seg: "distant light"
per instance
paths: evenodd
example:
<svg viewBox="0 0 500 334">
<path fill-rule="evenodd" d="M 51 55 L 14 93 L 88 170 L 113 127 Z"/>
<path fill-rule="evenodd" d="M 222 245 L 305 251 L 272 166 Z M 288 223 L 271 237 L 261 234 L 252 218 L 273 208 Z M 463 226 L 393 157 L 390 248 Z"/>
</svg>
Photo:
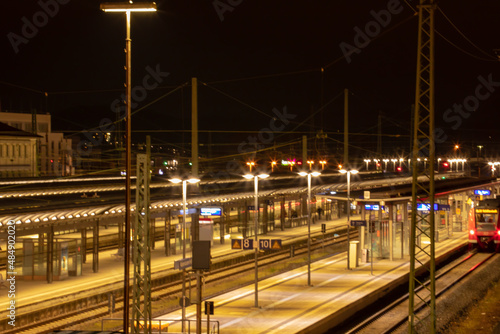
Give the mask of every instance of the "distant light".
<svg viewBox="0 0 500 334">
<path fill-rule="evenodd" d="M 125 2 L 119 2 L 113 3 L 108 2 L 100 4 L 100 9 L 106 12 L 152 12 L 157 11 L 157 7 L 155 2 L 141 2 L 137 3 Z"/>
</svg>

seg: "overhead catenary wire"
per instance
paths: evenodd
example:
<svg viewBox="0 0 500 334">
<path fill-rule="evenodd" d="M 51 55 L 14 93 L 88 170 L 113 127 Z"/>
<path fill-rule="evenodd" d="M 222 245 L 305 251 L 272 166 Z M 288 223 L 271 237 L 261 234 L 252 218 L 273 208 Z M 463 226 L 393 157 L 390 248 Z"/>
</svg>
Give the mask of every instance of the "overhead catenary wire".
<svg viewBox="0 0 500 334">
<path fill-rule="evenodd" d="M 444 12 L 439 6 L 437 8 L 438 10 L 450 24 L 461 36 L 475 48 L 482 53 L 492 59 L 485 59 L 483 60 L 492 61 L 498 61 L 498 58 L 494 55 L 485 51 L 479 47 L 464 34 L 451 20 Z M 476 57 L 480 60 L 482 58 Z"/>
<path fill-rule="evenodd" d="M 249 108 L 250 109 L 255 111 L 270 118 L 274 118 L 275 116 L 269 114 L 257 108 L 252 106 L 229 94 L 208 84 L 209 83 L 201 82 L 200 80 L 200 83 L 209 88 L 228 98 L 233 100 Z"/>
</svg>

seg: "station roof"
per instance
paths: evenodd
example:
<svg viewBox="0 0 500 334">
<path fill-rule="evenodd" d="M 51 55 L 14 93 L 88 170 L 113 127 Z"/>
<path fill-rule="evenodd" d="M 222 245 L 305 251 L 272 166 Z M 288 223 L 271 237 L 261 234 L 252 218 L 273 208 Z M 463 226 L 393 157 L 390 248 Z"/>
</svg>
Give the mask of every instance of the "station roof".
<svg viewBox="0 0 500 334">
<path fill-rule="evenodd" d="M 103 218 L 114 217 L 119 218 L 124 215 L 125 209 L 125 204 L 118 205 L 106 205 L 83 208 L 58 210 L 16 215 L 8 215 L 0 217 L 0 229 L 9 222 L 13 222 L 17 225 L 22 225 L 23 228 L 36 228 L 36 225 L 46 225 L 51 223 L 66 223 Z M 373 196 L 377 198 L 370 201 L 378 201 L 382 200 L 387 201 L 404 200 L 409 198 L 403 195 L 395 196 L 392 193 L 402 192 L 396 188 L 398 187 L 411 185 L 412 177 L 402 177 L 400 178 L 380 179 L 376 180 L 356 181 L 350 184 L 352 193 L 368 190 L 373 190 Z M 192 197 L 187 200 L 187 206 L 211 205 L 215 206 L 228 202 L 233 202 L 241 200 L 254 198 L 254 191 L 249 192 L 242 192 L 230 194 L 217 194 Z M 346 200 L 346 197 L 338 194 L 340 192 L 345 192 L 347 188 L 347 183 L 339 183 L 319 184 L 312 187 L 311 192 L 317 196 L 323 196 L 338 200 Z M 303 193 L 307 192 L 307 186 L 299 186 L 281 189 L 267 190 L 259 191 L 258 196 L 264 198 L 274 196 L 284 196 Z M 152 201 L 150 207 L 151 213 L 163 212 L 167 208 L 174 208 L 181 209 L 183 204 L 182 198 L 174 199 Z M 477 180 L 473 180 L 474 185 L 470 185 L 471 188 L 478 187 L 481 183 Z M 135 212 L 135 205 L 132 205 L 131 211 Z M 493 183 L 489 180 L 483 180 L 483 184 L 488 182 Z M 383 192 L 380 187 L 386 187 Z M 394 190 L 387 191 L 387 187 Z M 337 195 L 331 195 L 335 191 Z M 463 185 L 459 188 L 463 189 Z"/>
</svg>

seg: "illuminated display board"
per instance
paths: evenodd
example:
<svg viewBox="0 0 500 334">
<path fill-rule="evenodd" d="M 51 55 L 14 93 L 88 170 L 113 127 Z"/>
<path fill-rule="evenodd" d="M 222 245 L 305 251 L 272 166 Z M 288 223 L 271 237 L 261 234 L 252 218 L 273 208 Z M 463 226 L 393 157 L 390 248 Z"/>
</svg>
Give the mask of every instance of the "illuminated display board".
<svg viewBox="0 0 500 334">
<path fill-rule="evenodd" d="M 491 191 L 486 189 L 476 189 L 475 191 L 474 189 L 474 194 L 477 195 L 489 196 L 491 195 Z"/>
<path fill-rule="evenodd" d="M 220 207 L 202 207 L 200 210 L 200 215 L 203 216 L 221 216 L 221 211 L 222 211 Z"/>
<path fill-rule="evenodd" d="M 482 209 L 476 208 L 476 213 L 490 213 L 494 214 L 498 213 L 498 210 L 496 209 Z"/>
<path fill-rule="evenodd" d="M 450 211 L 450 206 L 445 204 L 434 203 L 434 211 Z M 417 211 L 430 211 L 430 204 L 428 203 L 417 203 Z"/>
</svg>

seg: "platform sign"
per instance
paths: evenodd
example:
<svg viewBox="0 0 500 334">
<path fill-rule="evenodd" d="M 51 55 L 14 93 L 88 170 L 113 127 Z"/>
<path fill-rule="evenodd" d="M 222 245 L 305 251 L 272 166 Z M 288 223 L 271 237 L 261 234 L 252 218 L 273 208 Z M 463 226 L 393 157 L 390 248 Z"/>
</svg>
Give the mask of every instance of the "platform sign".
<svg viewBox="0 0 500 334">
<path fill-rule="evenodd" d="M 214 302 L 212 301 L 205 301 L 205 315 L 214 315 Z"/>
<path fill-rule="evenodd" d="M 180 260 L 174 261 L 174 269 L 181 270 L 188 268 L 192 266 L 192 258 L 186 258 Z"/>
<path fill-rule="evenodd" d="M 242 249 L 242 239 L 231 239 L 231 248 L 234 249 Z"/>
<path fill-rule="evenodd" d="M 255 240 L 251 239 L 232 239 L 231 242 L 231 248 L 234 249 L 240 249 L 247 250 L 252 249 L 254 248 L 253 241 Z"/>
<path fill-rule="evenodd" d="M 450 205 L 444 204 L 434 203 L 434 211 L 450 211 Z M 417 203 L 417 211 L 429 212 L 430 210 L 430 203 Z"/>
<path fill-rule="evenodd" d="M 282 249 L 282 240 L 280 239 L 271 239 L 271 249 L 276 250 Z"/>
<path fill-rule="evenodd" d="M 350 221 L 351 225 L 352 226 L 356 227 L 367 226 L 366 220 L 352 220 Z"/>
<path fill-rule="evenodd" d="M 271 246 L 270 241 L 270 239 L 260 239 L 258 240 L 259 244 L 259 249 L 264 250 L 269 250 Z"/>
<path fill-rule="evenodd" d="M 475 190 L 474 191 L 474 195 L 489 196 L 491 195 L 491 191 L 486 189 L 477 189 Z"/>
<path fill-rule="evenodd" d="M 254 240 L 252 239 L 243 239 L 243 249 L 245 250 L 254 249 Z"/>
<path fill-rule="evenodd" d="M 379 211 L 379 205 L 377 204 L 365 204 L 365 210 L 370 211 Z"/>
<path fill-rule="evenodd" d="M 220 208 L 222 207 L 202 207 L 200 210 L 200 215 L 203 216 L 221 216 L 222 209 Z"/>
</svg>

